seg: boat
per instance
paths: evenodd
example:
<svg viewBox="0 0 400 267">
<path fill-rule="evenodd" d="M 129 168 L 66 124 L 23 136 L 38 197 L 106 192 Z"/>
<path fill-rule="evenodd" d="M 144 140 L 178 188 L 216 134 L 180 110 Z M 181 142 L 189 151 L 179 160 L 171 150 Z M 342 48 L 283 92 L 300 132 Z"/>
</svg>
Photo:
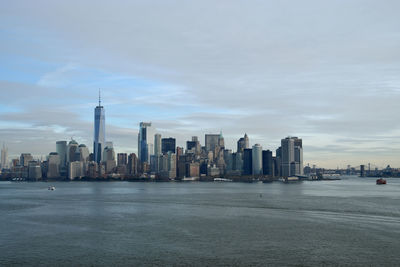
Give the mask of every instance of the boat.
<svg viewBox="0 0 400 267">
<path fill-rule="evenodd" d="M 299 182 L 300 181 L 298 177 L 294 176 L 289 176 L 291 177 L 283 177 L 279 180 L 285 183 Z"/>
<path fill-rule="evenodd" d="M 232 179 L 220 178 L 214 178 L 214 182 L 232 182 Z"/>
<path fill-rule="evenodd" d="M 49 185 L 48 190 L 54 191 L 56 189 L 55 186 L 50 186 Z"/>
<path fill-rule="evenodd" d="M 377 185 L 386 184 L 386 180 L 382 178 L 378 179 L 377 178 L 376 183 Z"/>
</svg>

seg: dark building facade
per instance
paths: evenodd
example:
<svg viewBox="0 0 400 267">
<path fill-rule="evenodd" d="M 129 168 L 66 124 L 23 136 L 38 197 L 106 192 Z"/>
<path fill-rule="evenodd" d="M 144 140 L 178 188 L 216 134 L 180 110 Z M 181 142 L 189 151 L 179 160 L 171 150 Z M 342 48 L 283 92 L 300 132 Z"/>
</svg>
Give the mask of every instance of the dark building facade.
<svg viewBox="0 0 400 267">
<path fill-rule="evenodd" d="M 246 175 L 252 175 L 252 149 L 248 148 L 246 149 L 244 149 L 243 156 L 243 174 Z"/>
<path fill-rule="evenodd" d="M 176 144 L 176 140 L 177 139 L 169 137 L 171 138 L 162 138 L 161 145 L 162 143 L 162 153 L 165 154 L 169 152 L 174 153 L 175 153 Z"/>
<path fill-rule="evenodd" d="M 118 153 L 117 156 L 117 166 L 127 165 L 127 159 L 128 157 L 126 153 Z"/>
<path fill-rule="evenodd" d="M 268 150 L 263 150 L 262 153 L 262 159 L 263 175 L 275 176 L 274 175 L 274 164 L 272 155 L 272 151 Z"/>
</svg>

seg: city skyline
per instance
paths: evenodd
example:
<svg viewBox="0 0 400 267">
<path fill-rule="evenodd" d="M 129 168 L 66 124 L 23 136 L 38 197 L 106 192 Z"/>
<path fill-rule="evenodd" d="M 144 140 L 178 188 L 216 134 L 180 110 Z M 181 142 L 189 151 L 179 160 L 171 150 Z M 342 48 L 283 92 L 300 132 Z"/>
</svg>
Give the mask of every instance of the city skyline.
<svg viewBox="0 0 400 267">
<path fill-rule="evenodd" d="M 226 145 L 235 151 L 237 140 L 247 132 L 251 147 L 257 143 L 272 150 L 278 147 L 283 136 L 301 136 L 304 142 L 304 162 L 330 168 L 353 166 L 370 163 L 381 168 L 389 164 L 399 168 L 400 140 L 399 116 L 396 110 L 400 97 L 398 14 L 399 5 L 398 1 L 348 1 L 344 3 L 324 3 L 316 1 L 274 3 L 269 1 L 244 5 L 241 1 L 213 3 L 205 1 L 188 4 L 171 1 L 162 2 L 157 5 L 135 2 L 113 5 L 106 2 L 87 3 L 71 2 L 54 4 L 48 1 L 30 2 L 4 2 L 0 4 L 2 40 L 0 71 L 0 143 L 6 143 L 9 159 L 27 151 L 36 156 L 45 156 L 55 150 L 55 142 L 72 137 L 92 149 L 93 139 L 93 109 L 96 105 L 97 90 L 101 87 L 107 119 L 107 140 L 113 141 L 116 152 L 137 152 L 138 124 L 148 120 L 163 137 L 174 137 L 179 147 L 192 137 L 223 131 Z"/>
</svg>

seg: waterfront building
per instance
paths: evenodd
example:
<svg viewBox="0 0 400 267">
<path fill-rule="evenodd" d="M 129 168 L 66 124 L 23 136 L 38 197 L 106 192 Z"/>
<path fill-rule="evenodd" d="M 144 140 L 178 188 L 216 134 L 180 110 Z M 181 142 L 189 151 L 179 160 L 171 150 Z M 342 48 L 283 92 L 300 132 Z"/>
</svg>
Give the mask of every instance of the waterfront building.
<svg viewBox="0 0 400 267">
<path fill-rule="evenodd" d="M 207 168 L 207 175 L 213 177 L 219 176 L 220 174 L 220 170 L 217 166 L 213 165 L 209 165 Z"/>
<path fill-rule="evenodd" d="M 365 165 L 360 165 L 360 177 L 365 177 Z"/>
<path fill-rule="evenodd" d="M 94 179 L 92 178 L 97 178 L 99 176 L 98 173 L 98 166 L 96 162 L 94 161 L 90 161 L 88 164 L 88 168 L 87 175 L 88 177 Z"/>
<path fill-rule="evenodd" d="M 104 108 L 101 104 L 100 90 L 99 93 L 99 102 L 98 106 L 96 106 L 94 113 L 94 143 L 93 147 L 94 161 L 98 163 L 98 164 L 102 161 L 103 157 L 103 152 L 105 145 L 105 112 Z"/>
<path fill-rule="evenodd" d="M 165 154 L 161 155 L 161 160 L 159 176 L 162 178 L 175 179 L 177 175 L 176 168 L 177 163 L 176 162 L 176 154 L 169 151 Z"/>
<path fill-rule="evenodd" d="M 32 181 L 36 181 L 42 178 L 42 172 L 40 163 L 37 161 L 32 161 L 32 160 L 28 162 L 28 179 Z"/>
<path fill-rule="evenodd" d="M 263 175 L 274 176 L 274 164 L 273 160 L 272 151 L 268 150 L 263 150 L 262 153 L 262 159 Z"/>
<path fill-rule="evenodd" d="M 292 176 L 291 171 L 290 164 L 295 161 L 294 160 L 294 141 L 295 140 L 290 137 L 281 140 L 281 156 L 282 172 L 282 176 L 287 177 Z"/>
<path fill-rule="evenodd" d="M 158 134 L 158 133 L 154 135 L 154 155 L 158 156 L 161 155 L 162 152 L 161 147 L 161 134 Z"/>
<path fill-rule="evenodd" d="M 169 137 L 171 138 L 162 138 L 161 145 L 162 143 L 162 153 L 165 154 L 169 152 L 174 153 L 175 153 L 176 144 L 176 140 L 177 139 Z"/>
<path fill-rule="evenodd" d="M 275 176 L 279 177 L 282 176 L 282 168 L 281 155 L 282 155 L 281 151 L 282 151 L 281 147 L 280 147 L 276 149 L 276 155 L 274 161 L 275 172 Z"/>
<path fill-rule="evenodd" d="M 116 166 L 115 157 L 115 153 L 113 148 L 108 146 L 104 148 L 103 155 L 104 159 L 103 161 L 105 164 L 105 169 L 107 174 L 112 173 L 114 169 Z"/>
<path fill-rule="evenodd" d="M 177 167 L 176 159 L 176 154 L 169 151 L 168 154 L 168 170 L 169 174 L 168 178 L 172 179 L 176 178 L 176 165 Z"/>
<path fill-rule="evenodd" d="M 251 175 L 252 173 L 252 149 L 248 148 L 247 148 L 243 150 L 243 175 Z"/>
<path fill-rule="evenodd" d="M 198 162 L 190 162 L 192 163 L 187 163 L 186 167 L 187 171 L 187 177 L 200 177 L 200 166 Z"/>
<path fill-rule="evenodd" d="M 242 173 L 243 169 L 243 154 L 239 152 L 236 152 L 233 160 L 234 162 L 234 166 L 233 170 L 238 171 L 241 173 Z"/>
<path fill-rule="evenodd" d="M 295 174 L 298 175 L 303 175 L 303 148 L 300 146 L 296 146 L 296 142 L 295 144 Z"/>
<path fill-rule="evenodd" d="M 230 149 L 224 149 L 223 151 L 224 155 L 225 169 L 225 173 L 230 171 L 233 170 L 233 165 L 232 154 L 232 150 Z"/>
<path fill-rule="evenodd" d="M 117 166 L 127 165 L 127 162 L 128 158 L 127 153 L 118 153 L 117 156 Z"/>
<path fill-rule="evenodd" d="M 68 162 L 68 179 L 73 180 L 77 178 L 81 178 L 84 176 L 83 171 L 83 162 L 79 161 Z"/>
<path fill-rule="evenodd" d="M 33 158 L 31 154 L 29 153 L 22 153 L 20 157 L 20 162 L 19 162 L 21 166 L 28 167 L 29 162 L 34 160 L 33 159 Z"/>
<path fill-rule="evenodd" d="M 144 162 L 149 163 L 150 159 L 151 151 L 152 153 L 151 149 L 153 146 L 150 142 L 149 138 L 150 134 L 151 122 L 141 122 L 140 125 L 138 137 L 138 157 L 141 162 L 144 163 Z"/>
<path fill-rule="evenodd" d="M 302 175 L 303 171 L 303 157 L 302 140 L 296 137 L 288 137 L 281 140 L 281 171 L 282 171 L 281 175 L 285 177 L 296 175 Z"/>
<path fill-rule="evenodd" d="M 67 162 L 70 162 L 79 161 L 79 158 L 76 158 L 76 153 L 77 149 L 79 151 L 78 147 L 78 143 L 74 140 L 72 140 L 68 143 L 67 150 Z"/>
<path fill-rule="evenodd" d="M 79 161 L 88 162 L 89 160 L 89 156 L 90 154 L 88 148 L 85 144 L 81 144 L 78 146 L 79 154 Z"/>
<path fill-rule="evenodd" d="M 138 159 L 135 153 L 130 153 L 128 157 L 128 164 L 127 171 L 129 175 L 136 175 L 138 172 Z"/>
<path fill-rule="evenodd" d="M 249 139 L 246 133 L 245 133 L 244 137 L 240 138 L 237 143 L 237 152 L 239 152 L 243 154 L 244 149 L 250 148 L 249 147 Z"/>
<path fill-rule="evenodd" d="M 41 176 L 42 178 L 46 178 L 48 173 L 49 168 L 48 167 L 48 161 L 41 161 L 39 164 L 41 168 Z"/>
<path fill-rule="evenodd" d="M 304 175 L 308 175 L 312 173 L 311 170 L 311 168 L 308 163 L 307 167 L 306 165 L 303 170 L 305 171 L 303 171 Z"/>
<path fill-rule="evenodd" d="M 67 141 L 57 141 L 56 144 L 56 152 L 58 153 L 60 160 L 60 170 L 65 169 L 67 161 Z"/>
<path fill-rule="evenodd" d="M 56 178 L 60 177 L 60 157 L 58 153 L 56 152 L 51 152 L 48 157 L 47 162 L 47 178 Z"/>
<path fill-rule="evenodd" d="M 263 174 L 262 155 L 262 146 L 258 144 L 255 144 L 252 148 L 252 174 L 255 175 L 261 175 Z"/>
<path fill-rule="evenodd" d="M 3 143 L 3 146 L 1 150 L 1 160 L 0 164 L 1 168 L 0 169 L 7 169 L 8 167 L 8 150 Z"/>
</svg>

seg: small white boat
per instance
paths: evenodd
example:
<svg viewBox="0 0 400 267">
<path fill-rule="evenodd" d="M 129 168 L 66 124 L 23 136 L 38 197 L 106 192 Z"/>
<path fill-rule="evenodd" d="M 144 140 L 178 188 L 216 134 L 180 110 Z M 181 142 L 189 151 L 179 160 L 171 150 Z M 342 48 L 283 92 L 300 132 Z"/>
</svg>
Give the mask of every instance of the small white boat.
<svg viewBox="0 0 400 267">
<path fill-rule="evenodd" d="M 50 186 L 49 185 L 48 190 L 54 191 L 56 189 L 55 186 Z"/>
<path fill-rule="evenodd" d="M 214 182 L 232 182 L 232 179 L 220 178 L 214 178 Z"/>
</svg>

